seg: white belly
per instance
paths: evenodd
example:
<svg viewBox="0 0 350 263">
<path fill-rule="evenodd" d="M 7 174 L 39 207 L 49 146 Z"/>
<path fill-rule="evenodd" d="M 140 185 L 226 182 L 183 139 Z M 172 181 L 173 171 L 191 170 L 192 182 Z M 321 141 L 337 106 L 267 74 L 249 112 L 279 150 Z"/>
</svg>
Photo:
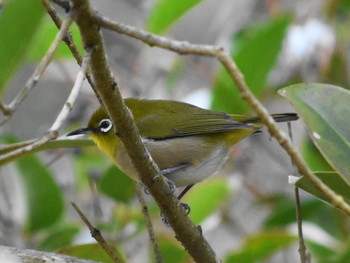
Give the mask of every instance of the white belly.
<svg viewBox="0 0 350 263">
<path fill-rule="evenodd" d="M 153 158 L 161 170 L 172 170 L 163 174 L 169 179 L 172 181 L 178 186 L 187 186 L 187 185 L 199 182 L 217 173 L 226 162 L 230 147 L 223 145 L 215 145 L 214 147 L 200 137 L 185 137 L 181 138 L 177 138 L 164 140 L 154 140 L 144 139 L 143 142 Z M 118 152 L 117 165 L 121 170 L 133 179 L 138 181 L 138 176 L 124 148 Z"/>
</svg>

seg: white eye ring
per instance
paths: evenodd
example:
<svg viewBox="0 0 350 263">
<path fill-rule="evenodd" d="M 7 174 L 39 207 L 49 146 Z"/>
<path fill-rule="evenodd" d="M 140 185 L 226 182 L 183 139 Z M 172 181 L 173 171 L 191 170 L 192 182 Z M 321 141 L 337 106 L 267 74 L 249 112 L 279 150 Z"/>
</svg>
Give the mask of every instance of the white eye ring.
<svg viewBox="0 0 350 263">
<path fill-rule="evenodd" d="M 99 124 L 99 129 L 102 133 L 106 133 L 111 130 L 112 126 L 113 126 L 111 120 L 109 119 L 102 119 Z"/>
</svg>

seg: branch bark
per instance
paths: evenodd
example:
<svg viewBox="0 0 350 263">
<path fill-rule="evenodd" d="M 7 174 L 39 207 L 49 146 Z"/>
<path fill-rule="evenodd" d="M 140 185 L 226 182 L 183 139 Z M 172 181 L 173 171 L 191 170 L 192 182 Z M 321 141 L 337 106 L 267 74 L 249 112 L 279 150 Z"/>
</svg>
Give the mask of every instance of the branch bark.
<svg viewBox="0 0 350 263">
<path fill-rule="evenodd" d="M 196 262 L 219 262 L 215 253 L 202 235 L 201 231 L 196 227 L 186 215 L 186 211 L 182 207 L 172 192 L 161 174 L 160 170 L 156 166 L 142 143 L 136 127 L 130 115 L 129 111 L 126 107 L 119 91 L 118 86 L 109 68 L 99 27 L 94 18 L 87 0 L 71 0 L 76 22 L 80 30 L 85 47 L 90 47 L 92 51 L 90 66 L 91 71 L 94 78 L 97 92 L 115 127 L 118 127 L 118 135 L 123 143 L 135 167 L 139 174 L 141 180 L 148 188 L 163 213 L 174 230 L 177 238 L 183 245 Z"/>
</svg>

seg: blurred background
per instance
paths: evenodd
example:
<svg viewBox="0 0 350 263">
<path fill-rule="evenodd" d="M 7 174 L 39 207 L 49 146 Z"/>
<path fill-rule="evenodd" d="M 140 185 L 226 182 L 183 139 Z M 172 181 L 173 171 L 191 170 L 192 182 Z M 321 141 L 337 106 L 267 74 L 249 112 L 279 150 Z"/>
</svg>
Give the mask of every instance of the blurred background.
<svg viewBox="0 0 350 263">
<path fill-rule="evenodd" d="M 161 25 L 170 14 L 158 11 L 161 1 L 121 0 L 102 0 L 90 2 L 98 13 L 116 21 L 154 32 L 178 40 L 184 40 L 193 43 L 223 46 L 231 52 L 252 90 L 263 102 L 271 113 L 295 111 L 277 92 L 278 89 L 296 83 L 328 82 L 348 89 L 349 47 L 350 0 L 294 0 L 244 0 L 201 0 L 169 24 Z M 106 238 L 118 246 L 130 262 L 154 262 L 141 212 L 132 181 L 118 171 L 94 146 L 74 149 L 62 148 L 26 157 L 0 168 L 0 244 L 47 251 L 76 252 L 94 242 L 89 232 L 70 206 L 69 201 L 75 201 L 95 225 L 105 233 Z M 196 224 L 201 224 L 204 235 L 224 262 L 299 262 L 295 215 L 294 186 L 288 183 L 288 175 L 296 174 L 291 161 L 264 128 L 262 133 L 253 135 L 233 147 L 230 159 L 222 172 L 213 178 L 194 187 L 185 199 L 192 208 L 190 215 Z M 139 41 L 101 28 L 109 61 L 124 97 L 132 97 L 181 100 L 206 108 L 213 108 L 233 113 L 254 114 L 240 98 L 232 82 L 214 58 L 189 55 L 183 56 L 155 47 L 150 47 Z M 79 69 L 69 52 L 62 47 L 34 89 L 16 111 L 11 120 L 0 128 L 3 143 L 26 140 L 42 136 L 52 123 L 67 98 Z M 307 193 L 302 191 L 304 233 L 313 262 L 342 262 L 350 254 L 349 221 L 345 215 Z M 2 101 L 7 104 L 22 89 L 57 32 L 48 15 L 42 10 L 41 17 L 23 60 L 0 90 Z M 151 197 L 146 196 L 165 262 L 192 262 L 173 237 L 172 231 L 161 222 L 158 210 Z M 86 83 L 61 135 L 85 125 L 90 115 L 99 104 L 91 88 Z M 329 169 L 327 165 L 309 140 L 304 124 L 300 120 L 292 123 L 292 133 L 295 146 L 300 148 L 314 170 Z M 81 48 L 78 31 L 75 24 L 72 28 L 74 39 Z M 64 20 L 65 14 L 61 7 L 54 6 Z M 55 210 L 41 211 L 45 205 Z M 283 124 L 282 128 L 287 132 L 287 125 Z M 44 193 L 41 197 L 32 193 Z"/>
</svg>

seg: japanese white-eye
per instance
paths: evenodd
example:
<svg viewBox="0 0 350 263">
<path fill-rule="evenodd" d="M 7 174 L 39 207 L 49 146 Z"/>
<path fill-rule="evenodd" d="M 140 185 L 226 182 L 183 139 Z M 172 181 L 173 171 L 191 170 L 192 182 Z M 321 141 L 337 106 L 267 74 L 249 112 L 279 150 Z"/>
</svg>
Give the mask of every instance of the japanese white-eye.
<svg viewBox="0 0 350 263">
<path fill-rule="evenodd" d="M 166 100 L 148 100 L 132 98 L 126 98 L 125 103 L 131 112 L 144 144 L 154 160 L 164 175 L 178 186 L 187 186 L 201 181 L 218 172 L 226 162 L 231 146 L 237 143 L 263 126 L 259 118 L 245 115 L 228 114 L 218 111 L 204 109 L 182 102 Z M 101 151 L 107 154 L 122 171 L 133 179 L 139 181 L 138 176 L 121 141 L 114 130 L 112 122 L 104 109 L 100 107 L 92 114 L 87 127 L 76 130 L 66 135 L 88 134 L 96 144 Z M 275 121 L 280 122 L 292 121 L 299 118 L 295 113 L 272 114 Z"/>
</svg>

